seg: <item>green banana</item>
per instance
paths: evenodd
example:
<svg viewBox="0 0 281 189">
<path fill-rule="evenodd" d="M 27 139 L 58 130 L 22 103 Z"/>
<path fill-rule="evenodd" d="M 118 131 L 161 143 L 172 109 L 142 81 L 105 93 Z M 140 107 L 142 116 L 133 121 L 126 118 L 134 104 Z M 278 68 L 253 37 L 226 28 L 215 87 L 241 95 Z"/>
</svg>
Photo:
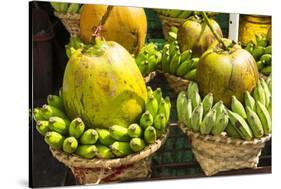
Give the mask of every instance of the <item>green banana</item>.
<svg viewBox="0 0 281 189">
<path fill-rule="evenodd" d="M 183 122 L 185 125 L 186 126 L 189 128 L 191 127 L 190 120 L 191 122 L 192 112 L 192 104 L 191 99 L 187 99 L 186 102 L 185 100 L 182 108 L 182 112 Z"/>
<path fill-rule="evenodd" d="M 96 145 L 97 151 L 97 152 L 96 156 L 101 159 L 110 159 L 114 157 L 114 154 L 112 153 L 110 148 L 106 146 L 98 144 Z"/>
<path fill-rule="evenodd" d="M 256 61 L 259 60 L 260 57 L 264 54 L 265 50 L 265 48 L 260 46 L 256 47 L 255 47 L 252 53 L 252 54 Z"/>
<path fill-rule="evenodd" d="M 158 103 L 159 104 L 160 104 L 162 97 L 162 92 L 161 88 L 157 88 L 154 92 L 153 90 L 153 95 L 156 99 Z"/>
<path fill-rule="evenodd" d="M 181 55 L 181 63 L 187 60 L 190 60 L 192 57 L 192 51 L 190 48 L 189 50 L 185 50 Z"/>
<path fill-rule="evenodd" d="M 244 101 L 246 108 L 248 106 L 250 108 L 254 111 L 256 111 L 255 99 L 252 97 L 248 91 L 246 91 L 244 97 Z"/>
<path fill-rule="evenodd" d="M 157 66 L 158 62 L 159 61 L 157 56 L 156 55 L 152 55 L 148 58 L 149 66 L 149 70 L 148 68 L 149 72 L 149 73 L 155 70 Z"/>
<path fill-rule="evenodd" d="M 204 109 L 203 115 L 206 115 L 207 112 L 209 112 L 213 105 L 213 93 L 209 93 L 203 98 L 202 102 L 203 106 L 203 111 Z"/>
<path fill-rule="evenodd" d="M 46 120 L 44 116 L 43 115 L 43 114 L 40 108 L 34 108 L 33 115 L 35 121 L 41 121 Z"/>
<path fill-rule="evenodd" d="M 272 130 L 272 126 L 270 114 L 266 108 L 261 102 L 257 101 L 256 103 L 257 109 L 257 113 L 259 117 L 263 127 L 264 133 L 266 135 L 270 134 Z"/>
<path fill-rule="evenodd" d="M 246 106 L 247 114 L 247 121 L 253 133 L 253 135 L 257 138 L 261 138 L 264 134 L 264 133 L 263 129 L 262 124 L 258 116 L 251 108 L 247 107 Z"/>
<path fill-rule="evenodd" d="M 37 121 L 36 122 L 36 130 L 43 136 L 45 136 L 48 131 L 50 131 L 49 126 L 49 122 L 44 120 L 40 121 L 41 120 Z"/>
<path fill-rule="evenodd" d="M 271 93 L 266 82 L 262 77 L 260 80 L 261 81 L 261 85 L 263 89 L 265 97 L 265 105 L 267 108 L 270 102 Z"/>
<path fill-rule="evenodd" d="M 55 131 L 61 134 L 66 136 L 67 134 L 68 136 L 68 132 L 70 123 L 68 120 L 63 119 L 59 117 L 50 117 L 49 120 L 49 128 L 51 131 Z"/>
<path fill-rule="evenodd" d="M 184 116 L 185 116 L 183 112 L 183 108 L 185 103 L 185 101 L 187 101 L 186 95 L 184 91 L 181 91 L 178 95 L 176 103 L 177 113 L 179 122 L 184 122 Z"/>
<path fill-rule="evenodd" d="M 193 92 L 195 93 L 191 94 L 191 98 L 190 98 L 192 103 L 192 107 L 193 109 L 197 107 L 201 102 L 201 98 L 199 94 L 199 92 Z"/>
<path fill-rule="evenodd" d="M 60 110 L 52 106 L 45 104 L 41 107 L 43 108 L 41 109 L 43 117 L 47 120 L 49 120 L 50 117 L 55 117 L 53 116 L 59 117 L 63 119 L 68 120 L 68 117 Z"/>
<path fill-rule="evenodd" d="M 130 125 L 129 124 L 128 131 L 128 135 L 132 138 L 137 138 L 142 136 L 142 129 L 138 124 L 134 123 Z"/>
<path fill-rule="evenodd" d="M 235 138 L 241 138 L 241 137 L 234 127 L 231 123 L 230 121 L 229 121 L 227 126 L 225 130 L 228 136 Z"/>
<path fill-rule="evenodd" d="M 252 54 L 253 53 L 254 45 L 252 41 L 249 41 L 246 46 L 245 49 L 246 50 L 250 53 Z"/>
<path fill-rule="evenodd" d="M 267 66 L 263 68 L 260 72 L 264 74 L 265 75 L 269 75 L 272 71 L 272 66 Z"/>
<path fill-rule="evenodd" d="M 187 18 L 192 15 L 192 11 L 181 11 L 177 17 L 180 18 Z"/>
<path fill-rule="evenodd" d="M 200 128 L 199 126 L 200 126 L 202 121 L 203 115 L 203 104 L 201 103 L 196 107 L 195 108 L 192 113 L 190 124 L 191 124 L 191 128 L 196 132 L 198 132 Z"/>
<path fill-rule="evenodd" d="M 157 139 L 156 130 L 153 126 L 150 126 L 146 128 L 144 132 L 144 139 L 147 144 L 151 144 L 155 143 L 156 139 Z"/>
<path fill-rule="evenodd" d="M 147 88 L 147 96 L 153 95 L 154 92 L 153 91 L 151 87 L 149 86 L 147 86 L 146 90 Z"/>
<path fill-rule="evenodd" d="M 271 98 L 273 97 L 270 97 L 270 101 L 268 106 L 267 109 L 269 113 L 271 118 L 272 118 L 272 102 Z"/>
<path fill-rule="evenodd" d="M 131 149 L 135 152 L 139 152 L 143 150 L 144 149 L 146 145 L 144 141 L 142 140 L 144 139 L 138 138 L 132 138 L 129 144 Z"/>
<path fill-rule="evenodd" d="M 178 41 L 172 41 L 174 42 L 170 43 L 169 49 L 169 53 L 172 58 L 176 53 L 180 53 L 180 49 L 178 43 Z"/>
<path fill-rule="evenodd" d="M 180 64 L 181 57 L 179 52 L 178 52 L 174 54 L 171 60 L 170 65 L 170 72 L 171 74 L 175 74 L 177 69 Z"/>
<path fill-rule="evenodd" d="M 54 11 L 61 12 L 61 8 L 60 4 L 62 3 L 56 2 L 50 2 L 51 6 L 56 10 Z"/>
<path fill-rule="evenodd" d="M 182 77 L 185 79 L 195 81 L 196 77 L 196 75 L 197 69 L 193 69 L 189 71 Z"/>
<path fill-rule="evenodd" d="M 191 99 L 192 94 L 195 92 L 199 93 L 199 91 L 198 84 L 196 82 L 190 81 L 192 82 L 189 82 L 187 89 L 187 98 Z"/>
<path fill-rule="evenodd" d="M 191 64 L 191 60 L 187 60 L 183 62 L 182 62 L 178 67 L 176 71 L 176 75 L 180 76 L 184 76 L 189 70 L 187 70 L 189 64 Z"/>
<path fill-rule="evenodd" d="M 253 92 L 253 96 L 255 100 L 255 101 L 259 101 L 265 105 L 266 102 L 264 89 L 262 87 L 260 80 L 259 81 L 258 79 L 257 84 Z"/>
<path fill-rule="evenodd" d="M 170 32 L 176 33 L 177 35 L 178 31 L 178 28 L 174 26 L 171 26 L 170 28 Z"/>
<path fill-rule="evenodd" d="M 264 67 L 265 63 L 265 61 L 262 61 L 260 60 L 256 62 L 257 67 L 259 71 Z"/>
<path fill-rule="evenodd" d="M 246 119 L 247 117 L 246 112 L 244 108 L 242 103 L 238 100 L 237 99 L 235 96 L 232 96 L 231 109 L 232 111 L 238 114 L 243 118 Z"/>
<path fill-rule="evenodd" d="M 105 129 L 99 129 L 97 128 L 96 130 L 98 134 L 98 138 L 100 143 L 106 146 L 110 146 L 115 141 L 111 136 L 109 130 Z"/>
<path fill-rule="evenodd" d="M 163 113 L 166 119 L 166 121 L 168 121 L 170 116 L 170 108 L 169 106 L 163 98 L 161 98 L 161 100 L 159 104 L 158 113 L 158 114 L 162 114 Z"/>
<path fill-rule="evenodd" d="M 64 152 L 69 153 L 74 153 L 76 150 L 78 146 L 78 142 L 75 137 L 68 137 L 64 140 L 62 148 Z"/>
<path fill-rule="evenodd" d="M 138 65 L 138 67 L 143 76 L 146 76 L 149 72 L 149 62 L 146 60 L 142 62 Z"/>
<path fill-rule="evenodd" d="M 265 38 L 267 37 L 265 37 L 258 33 L 259 34 L 255 34 L 257 45 L 257 46 L 266 47 L 268 44 L 268 40 Z"/>
<path fill-rule="evenodd" d="M 75 153 L 76 154 L 81 157 L 83 158 L 90 159 L 94 158 L 97 154 L 97 149 L 95 145 L 79 145 L 76 150 Z"/>
<path fill-rule="evenodd" d="M 163 71 L 168 72 L 169 72 L 170 58 L 169 47 L 170 45 L 168 44 L 166 44 L 163 46 L 162 57 L 161 63 Z"/>
<path fill-rule="evenodd" d="M 272 54 L 272 46 L 270 45 L 266 47 L 265 50 L 265 54 Z"/>
<path fill-rule="evenodd" d="M 72 120 L 69 126 L 69 136 L 72 136 L 76 138 L 77 139 L 82 135 L 85 129 L 85 125 L 81 118 L 76 118 Z"/>
<path fill-rule="evenodd" d="M 253 136 L 252 132 L 246 121 L 238 114 L 234 112 L 232 112 L 228 110 L 228 113 L 231 124 L 232 124 L 241 137 L 242 139 L 246 140 L 250 140 L 254 137 Z"/>
<path fill-rule="evenodd" d="M 130 136 L 128 134 L 128 128 L 123 127 L 123 126 L 118 125 L 114 125 L 110 127 L 109 130 L 112 138 L 113 138 L 118 141 L 125 142 L 131 141 L 130 140 Z"/>
<path fill-rule="evenodd" d="M 118 157 L 123 157 L 128 155 L 132 153 L 133 153 L 133 152 L 130 147 L 130 144 L 127 142 L 123 142 L 115 141 L 111 146 L 110 144 L 110 148 L 113 154 Z"/>
<path fill-rule="evenodd" d="M 46 133 L 44 139 L 45 142 L 50 146 L 56 149 L 61 149 L 63 144 L 63 142 L 65 138 L 65 137 L 58 133 L 54 131 L 50 131 Z"/>
<path fill-rule="evenodd" d="M 98 140 L 99 138 L 99 136 L 96 130 L 94 129 L 87 129 L 81 136 L 79 139 L 79 142 L 80 144 L 91 145 L 95 144 Z"/>
<path fill-rule="evenodd" d="M 168 96 L 166 96 L 164 100 L 165 100 L 165 101 L 168 106 L 169 110 L 171 109 L 171 104 L 170 97 Z M 167 119 L 168 121 L 168 118 Z"/>
<path fill-rule="evenodd" d="M 154 119 L 152 115 L 149 111 L 147 111 L 143 113 L 140 119 L 140 126 L 144 129 L 145 129 L 150 126 L 153 125 L 153 119 Z"/>
<path fill-rule="evenodd" d="M 225 130 L 229 122 L 229 117 L 227 113 L 225 112 L 224 112 L 220 114 L 216 120 L 213 128 L 212 129 L 211 133 L 214 135 L 218 135 Z"/>
<path fill-rule="evenodd" d="M 173 41 L 177 40 L 177 33 L 173 32 L 168 32 L 168 35 L 167 39 L 169 42 L 173 42 Z"/>
<path fill-rule="evenodd" d="M 271 74 L 270 74 L 266 81 L 267 84 L 271 94 L 272 94 L 272 83 Z"/>
<path fill-rule="evenodd" d="M 68 8 L 67 11 L 67 13 L 72 13 L 70 14 L 77 13 L 79 11 L 80 5 L 80 4 L 75 3 L 71 3 Z"/>
<path fill-rule="evenodd" d="M 64 107 L 62 98 L 58 96 L 54 95 L 48 95 L 47 99 L 48 105 L 50 105 L 62 111 L 64 111 Z"/>
<path fill-rule="evenodd" d="M 260 58 L 260 60 L 265 62 L 267 64 L 271 64 L 272 60 L 272 55 L 270 54 L 263 54 Z"/>
<path fill-rule="evenodd" d="M 165 114 L 163 113 L 159 113 L 161 114 L 157 114 L 154 120 L 154 127 L 159 130 L 163 130 L 165 129 L 167 124 L 167 120 Z"/>
<path fill-rule="evenodd" d="M 200 125 L 199 126 L 200 133 L 203 134 L 208 135 L 212 130 L 216 121 L 216 110 L 212 110 L 210 111 L 209 111 L 203 119 Z"/>
<path fill-rule="evenodd" d="M 69 3 L 61 3 L 61 12 L 66 13 L 68 9 L 69 5 Z"/>
<path fill-rule="evenodd" d="M 145 106 L 147 112 L 148 111 L 149 111 L 153 117 L 153 119 L 156 115 L 158 111 L 158 104 L 157 99 L 153 96 L 155 95 L 150 95 L 148 98 L 148 100 Z"/>
</svg>

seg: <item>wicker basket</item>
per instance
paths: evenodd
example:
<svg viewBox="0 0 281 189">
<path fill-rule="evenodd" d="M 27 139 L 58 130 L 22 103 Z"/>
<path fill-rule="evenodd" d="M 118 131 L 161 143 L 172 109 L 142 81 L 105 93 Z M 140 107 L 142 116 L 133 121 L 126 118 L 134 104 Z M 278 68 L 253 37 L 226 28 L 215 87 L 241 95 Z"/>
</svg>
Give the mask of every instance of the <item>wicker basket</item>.
<svg viewBox="0 0 281 189">
<path fill-rule="evenodd" d="M 192 146 L 192 151 L 194 154 L 196 159 L 199 163 L 205 175 L 210 176 L 222 171 L 233 170 L 231 169 L 253 168 L 257 168 L 259 160 L 259 156 L 261 155 L 261 151 L 265 145 L 266 141 L 270 140 L 271 135 L 266 136 L 260 139 L 256 139 L 249 141 L 238 139 L 232 138 L 222 134 L 217 136 L 206 135 L 202 135 L 198 133 L 193 132 L 182 124 L 179 125 L 182 131 L 190 138 Z"/>
<path fill-rule="evenodd" d="M 50 150 L 55 158 L 59 161 L 63 163 L 70 168 L 76 180 L 80 184 L 93 184 L 106 183 L 119 182 L 129 180 L 133 180 L 142 179 L 150 177 L 151 173 L 151 157 L 165 142 L 169 133 L 169 129 L 167 129 L 167 132 L 163 135 L 153 144 L 146 147 L 140 152 L 136 154 L 132 154 L 123 158 L 109 159 L 111 160 L 101 159 L 85 159 L 75 155 L 65 153 L 60 150 L 56 150 L 50 147 Z"/>
<path fill-rule="evenodd" d="M 177 94 L 181 91 L 186 90 L 187 86 L 188 86 L 189 80 L 186 80 L 180 77 L 178 77 L 174 75 L 172 75 L 168 73 L 163 73 L 171 89 L 172 88 Z"/>
<path fill-rule="evenodd" d="M 74 13 L 76 14 L 71 14 L 67 13 L 67 14 L 64 13 L 54 12 L 55 16 L 57 16 L 62 22 L 71 36 L 79 36 L 80 32 L 80 14 Z"/>
<path fill-rule="evenodd" d="M 145 83 L 146 83 L 150 82 L 154 77 L 155 79 L 156 73 L 155 71 L 150 73 L 149 72 L 148 76 L 144 77 Z"/>
<path fill-rule="evenodd" d="M 158 14 L 158 16 L 160 19 L 162 26 L 163 34 L 165 39 L 167 39 L 168 33 L 169 32 L 171 27 L 173 26 L 178 27 L 182 25 L 186 20 L 187 19 L 178 18 L 174 18 L 165 16 Z"/>
</svg>

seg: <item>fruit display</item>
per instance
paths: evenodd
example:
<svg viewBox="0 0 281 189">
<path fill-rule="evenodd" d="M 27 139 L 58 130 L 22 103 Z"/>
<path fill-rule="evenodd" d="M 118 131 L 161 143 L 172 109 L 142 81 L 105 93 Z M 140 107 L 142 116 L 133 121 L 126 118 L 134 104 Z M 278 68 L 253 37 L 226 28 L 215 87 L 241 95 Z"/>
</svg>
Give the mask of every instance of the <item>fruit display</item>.
<svg viewBox="0 0 281 189">
<path fill-rule="evenodd" d="M 106 22 L 102 28 L 100 35 L 108 41 L 114 41 L 118 43 L 124 47 L 132 54 L 137 55 L 140 50 L 144 45 L 146 37 L 147 27 L 147 21 L 145 13 L 143 8 L 128 7 L 120 7 L 114 6 Z M 108 6 L 100 5 L 89 4 L 85 4 L 81 13 L 80 20 L 80 36 L 83 42 L 90 43 L 92 39 L 93 30 L 99 23 L 99 22 L 106 11 Z"/>
<path fill-rule="evenodd" d="M 168 34 L 168 38 L 163 47 L 162 52 L 162 56 L 161 67 L 162 71 L 175 75 L 187 80 L 195 80 L 196 72 L 197 65 L 199 61 L 199 58 L 193 56 L 193 51 L 189 49 L 182 52 L 180 49 L 178 42 L 178 29 L 175 27 L 171 27 L 171 31 Z"/>
<path fill-rule="evenodd" d="M 49 95 L 47 99 L 47 103 L 40 107 L 35 108 L 33 112 L 33 116 L 36 123 L 36 130 L 44 137 L 44 141 L 52 148 L 61 150 L 66 153 L 75 154 L 83 158 L 90 159 L 95 158 L 108 159 L 124 157 L 128 155 L 142 151 L 147 145 L 154 144 L 158 138 L 165 134 L 170 117 L 171 103 L 169 97 L 163 98 L 161 89 L 159 88 L 153 91 L 151 87 L 147 87 L 149 97 L 144 110 L 136 121 L 127 126 L 115 124 L 110 125 L 106 128 L 93 128 L 88 125 L 79 117 L 75 117 L 74 119 L 70 119 L 65 112 L 66 108 L 64 105 L 64 96 Z"/>
<path fill-rule="evenodd" d="M 259 138 L 271 134 L 272 129 L 271 116 L 271 77 L 266 80 L 262 78 L 258 80 L 257 84 L 252 93 L 246 90 L 243 101 L 239 101 L 233 94 L 231 102 L 231 107 L 227 108 L 221 100 L 215 103 L 214 102 L 213 94 L 209 93 L 205 96 L 201 98 L 199 94 L 199 88 L 197 83 L 191 81 L 188 86 L 187 91 L 183 91 L 179 93 L 176 104 L 177 108 L 177 113 L 179 122 L 184 124 L 188 128 L 203 135 L 222 135 L 225 133 L 230 137 L 238 138 L 244 140 L 251 140 L 255 138 Z"/>
<path fill-rule="evenodd" d="M 262 36 L 261 34 L 256 34 L 255 37 L 256 37 L 256 41 L 254 42 L 252 41 L 248 42 L 245 48 L 249 53 L 251 53 L 254 58 L 255 58 L 257 66 L 259 72 L 267 76 L 271 74 L 272 66 L 272 47 L 269 40 L 268 40 L 266 36 Z"/>
<path fill-rule="evenodd" d="M 81 13 L 81 12 L 83 8 L 82 4 L 75 3 L 71 3 L 55 2 L 50 2 L 51 6 L 55 9 L 54 10 L 60 13 L 66 13 L 73 14 L 77 13 L 77 14 Z"/>
<path fill-rule="evenodd" d="M 140 51 L 138 55 L 136 56 L 135 60 L 138 67 L 143 76 L 147 76 L 150 73 L 156 70 L 158 66 L 162 59 L 162 54 L 160 50 L 158 50 L 158 48 L 156 44 L 152 42 L 151 42 L 147 44 L 140 50 Z"/>
</svg>

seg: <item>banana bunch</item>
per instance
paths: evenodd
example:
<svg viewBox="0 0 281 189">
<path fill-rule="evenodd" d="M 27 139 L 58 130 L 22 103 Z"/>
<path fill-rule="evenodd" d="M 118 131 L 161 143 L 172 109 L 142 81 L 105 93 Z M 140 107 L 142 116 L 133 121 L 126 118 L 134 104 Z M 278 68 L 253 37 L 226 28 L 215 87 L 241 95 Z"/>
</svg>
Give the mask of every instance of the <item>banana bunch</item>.
<svg viewBox="0 0 281 189">
<path fill-rule="evenodd" d="M 81 13 L 83 7 L 82 4 L 75 3 L 71 3 L 55 2 L 50 2 L 51 6 L 53 7 L 55 11 L 62 13 L 68 13 L 72 14 L 79 13 L 77 14 Z"/>
<path fill-rule="evenodd" d="M 149 99 L 146 105 L 145 112 L 142 114 L 138 123 L 134 123 L 126 127 L 119 125 L 112 125 L 109 129 L 97 128 L 96 129 L 88 128 L 81 118 L 77 117 L 71 121 L 64 112 L 63 95 L 49 95 L 47 98 L 47 104 L 45 104 L 41 107 L 38 107 L 33 110 L 33 117 L 36 122 L 36 130 L 43 136 L 46 143 L 53 148 L 61 150 L 66 153 L 75 154 L 83 158 L 91 159 L 94 158 L 109 159 L 119 157 L 124 157 L 130 154 L 141 151 L 148 145 L 155 143 L 157 139 L 165 132 L 169 120 L 171 105 L 169 97 L 163 98 L 161 89 L 159 87 L 154 91 L 148 86 Z"/>
<path fill-rule="evenodd" d="M 156 70 L 157 67 L 161 61 L 162 57 L 162 55 L 161 51 L 158 51 L 156 43 L 150 42 L 143 47 L 140 52 L 135 59 L 137 65 L 143 76 L 147 76 L 150 73 Z"/>
<path fill-rule="evenodd" d="M 249 41 L 246 46 L 245 49 L 252 54 L 256 61 L 259 72 L 260 72 L 267 76 L 271 73 L 272 67 L 272 47 L 269 43 L 266 37 L 261 35 L 262 34 L 255 34 L 256 40 L 255 44 L 253 41 Z"/>
<path fill-rule="evenodd" d="M 177 10 L 161 9 L 154 9 L 155 12 L 159 14 L 164 16 L 176 18 L 180 18 L 185 19 L 189 17 L 193 14 L 193 11 L 181 10 Z"/>
<path fill-rule="evenodd" d="M 218 135 L 225 131 L 228 136 L 245 140 L 251 140 L 254 138 L 260 138 L 271 133 L 271 84 L 271 76 L 266 81 L 261 78 L 257 83 L 257 85 L 253 91 L 252 95 L 247 91 L 245 92 L 244 99 L 244 106 L 234 95 L 232 98 L 231 109 L 226 108 L 221 100 L 213 104 L 213 96 L 211 92 L 202 99 L 200 97 L 197 83 L 191 82 L 188 86 L 187 91 L 183 91 L 179 93 L 176 104 L 177 108 L 177 113 L 179 122 L 196 132 L 206 135 Z"/>
<path fill-rule="evenodd" d="M 199 62 L 199 58 L 197 57 L 192 57 L 192 50 L 187 50 L 181 53 L 180 50 L 177 39 L 177 33 L 178 29 L 177 28 L 172 26 L 171 30 L 168 34 L 168 38 L 163 47 L 162 53 L 162 57 L 161 66 L 163 71 L 171 74 L 176 75 L 185 79 L 194 81 L 196 76 L 197 65 Z"/>
</svg>

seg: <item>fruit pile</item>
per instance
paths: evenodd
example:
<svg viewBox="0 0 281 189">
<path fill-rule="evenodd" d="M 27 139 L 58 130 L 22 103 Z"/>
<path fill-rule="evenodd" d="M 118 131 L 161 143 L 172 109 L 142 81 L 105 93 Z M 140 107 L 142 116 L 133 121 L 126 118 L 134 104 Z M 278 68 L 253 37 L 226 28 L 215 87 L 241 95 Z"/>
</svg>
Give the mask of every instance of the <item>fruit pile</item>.
<svg viewBox="0 0 281 189">
<path fill-rule="evenodd" d="M 272 47 L 270 43 L 267 39 L 267 38 L 263 36 L 260 34 L 256 34 L 256 42 L 254 43 L 253 41 L 249 41 L 246 46 L 245 49 L 252 54 L 256 61 L 259 72 L 267 76 L 271 74 L 272 66 Z"/>
<path fill-rule="evenodd" d="M 72 14 L 77 13 L 81 13 L 81 12 L 83 8 L 82 4 L 75 3 L 71 3 L 55 2 L 50 2 L 51 6 L 55 9 L 55 11 L 62 13 L 68 13 Z"/>
<path fill-rule="evenodd" d="M 143 76 L 146 76 L 157 69 L 157 67 L 161 61 L 162 57 L 161 51 L 159 51 L 157 46 L 155 43 L 151 42 L 147 44 L 140 50 L 140 51 L 135 60 L 136 60 L 136 63 Z"/>
<path fill-rule="evenodd" d="M 179 122 L 184 124 L 187 127 L 191 129 L 195 132 L 199 132 L 204 135 L 220 135 L 224 130 L 228 136 L 245 140 L 250 140 L 254 138 L 260 138 L 271 133 L 271 76 L 266 81 L 260 78 L 252 94 L 252 95 L 246 90 L 244 97 L 244 105 L 234 96 L 232 96 L 231 109 L 228 109 L 223 103 L 223 101 L 218 101 L 213 105 L 214 102 L 212 93 L 210 93 L 201 100 L 197 83 L 192 82 L 188 85 L 187 92 L 183 91 L 179 93 L 176 104 L 178 117 Z"/>
<path fill-rule="evenodd" d="M 185 50 L 185 51 L 181 53 L 180 50 L 177 39 L 177 35 L 178 29 L 175 27 L 171 27 L 171 31 L 168 34 L 168 38 L 163 47 L 162 53 L 162 57 L 161 66 L 163 71 L 183 78 L 189 80 L 195 80 L 196 72 L 196 68 L 199 61 L 199 57 L 192 57 L 192 50 Z"/>
<path fill-rule="evenodd" d="M 123 157 L 133 153 L 138 152 L 144 149 L 146 145 L 152 144 L 166 131 L 166 127 L 169 121 L 171 105 L 169 97 L 163 98 L 161 89 L 159 88 L 153 91 L 151 87 L 147 87 L 149 97 L 145 107 L 145 111 L 141 116 L 138 123 L 130 124 L 128 128 L 118 125 L 113 125 L 107 129 L 103 128 L 90 128 L 84 123 L 82 119 L 78 117 L 70 121 L 65 111 L 62 94 L 58 95 L 49 95 L 47 98 L 47 104 L 45 104 L 40 108 L 35 108 L 33 113 L 36 124 L 37 131 L 43 136 L 46 143 L 53 148 L 62 150 L 67 153 L 75 154 L 83 158 L 91 159 L 96 157 L 99 158 L 108 159 L 118 157 Z"/>
</svg>

